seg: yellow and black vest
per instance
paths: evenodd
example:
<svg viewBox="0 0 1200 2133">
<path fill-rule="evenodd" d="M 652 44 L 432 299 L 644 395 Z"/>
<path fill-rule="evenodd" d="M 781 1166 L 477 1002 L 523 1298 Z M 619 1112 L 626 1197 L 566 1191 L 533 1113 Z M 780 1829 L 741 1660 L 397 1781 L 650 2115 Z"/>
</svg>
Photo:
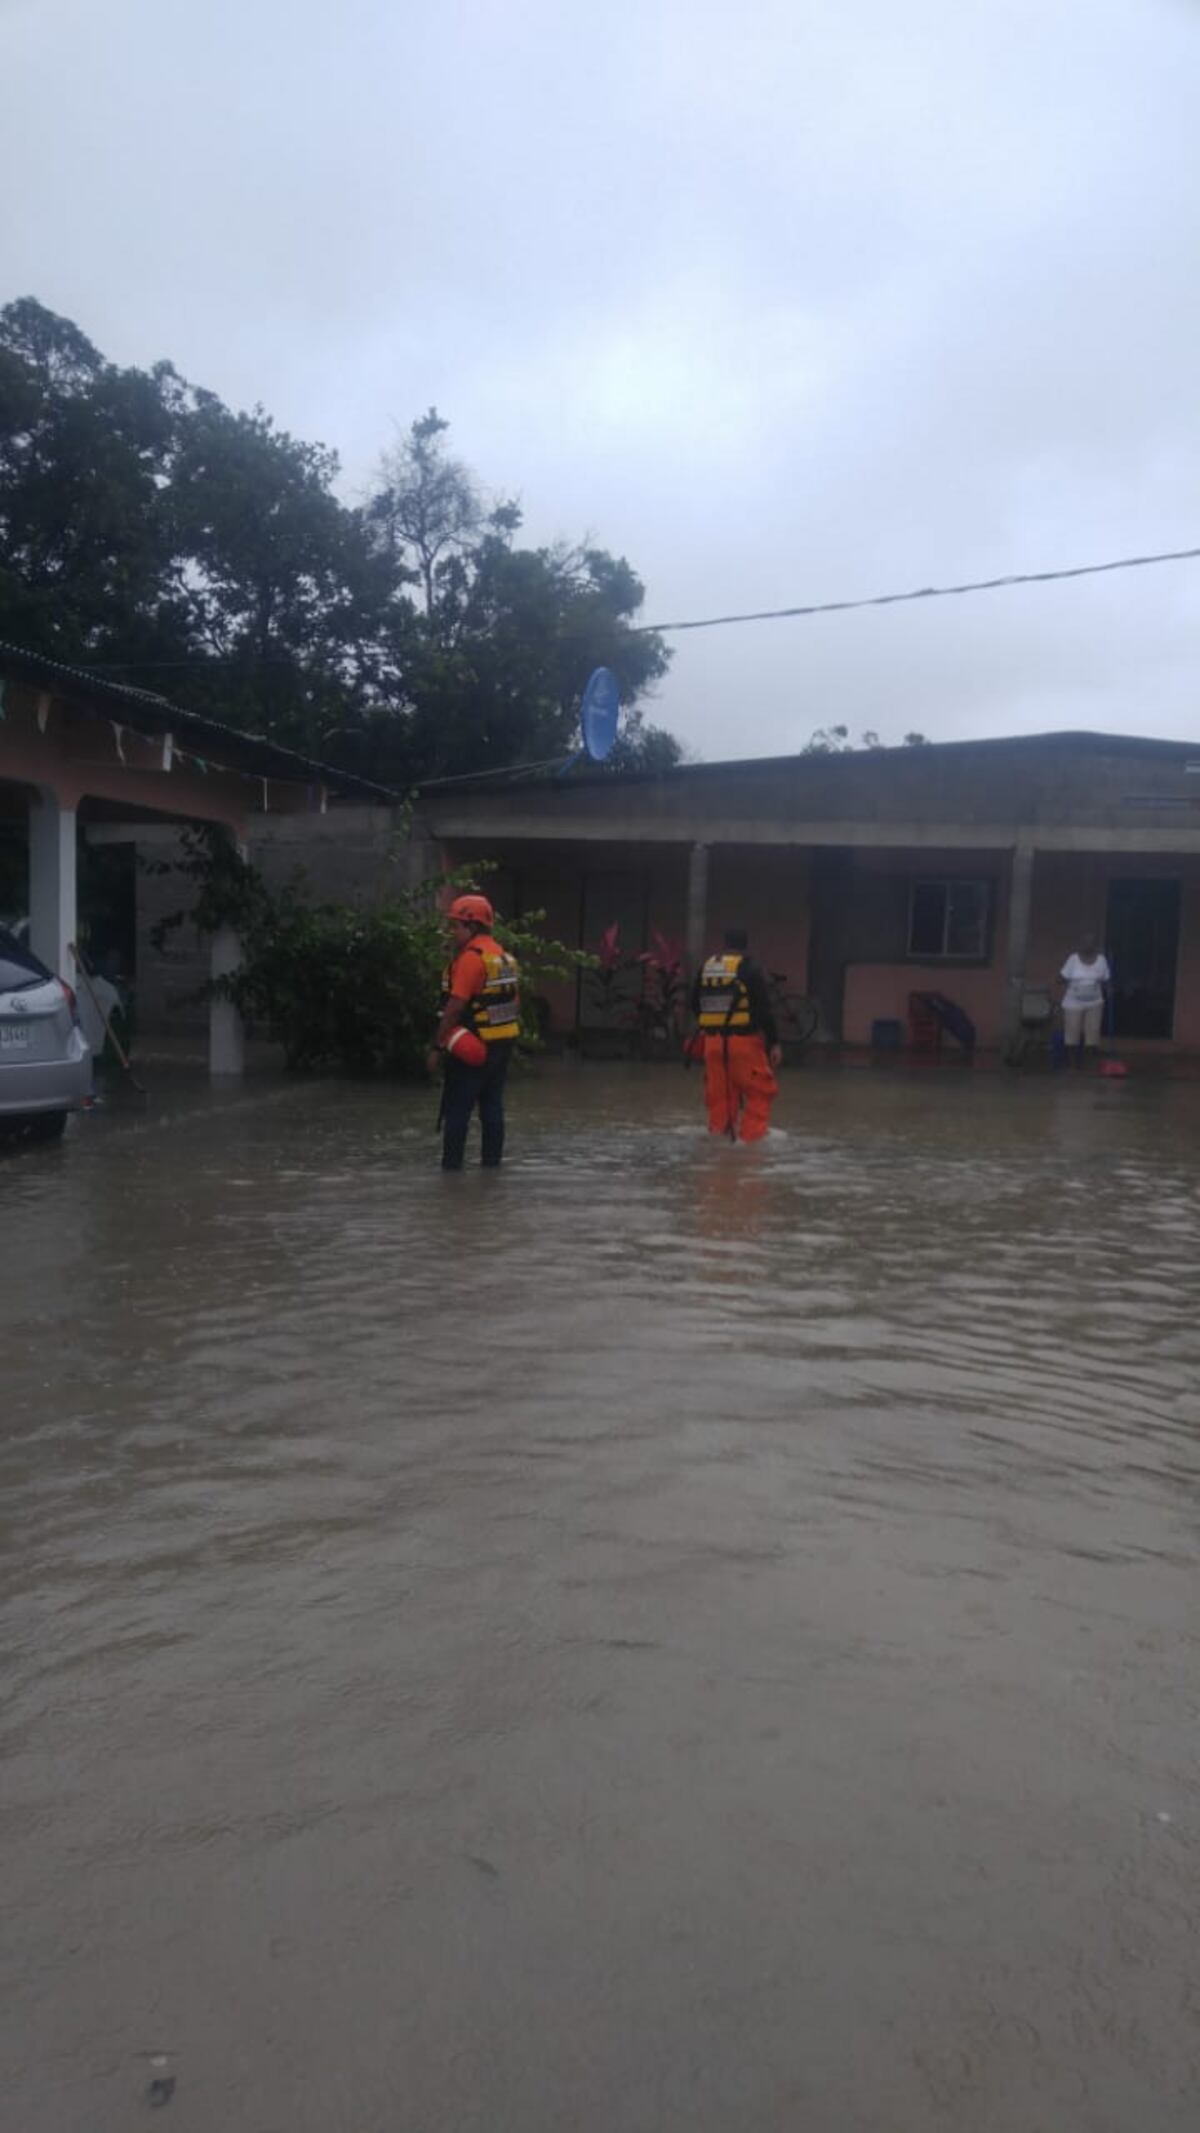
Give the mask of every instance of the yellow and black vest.
<svg viewBox="0 0 1200 2133">
<path fill-rule="evenodd" d="M 745 1034 L 754 1027 L 747 988 L 741 976 L 743 957 L 739 954 L 723 954 L 710 957 L 703 967 L 700 983 L 698 1022 L 702 1031 Z"/>
<path fill-rule="evenodd" d="M 472 939 L 463 952 L 479 955 L 484 964 L 485 982 L 482 990 L 471 998 L 463 1021 L 486 1044 L 514 1041 L 519 1033 L 519 968 L 514 958 L 489 935 L 479 935 Z M 443 973 L 442 1004 L 449 998 L 452 966 L 448 965 Z"/>
</svg>

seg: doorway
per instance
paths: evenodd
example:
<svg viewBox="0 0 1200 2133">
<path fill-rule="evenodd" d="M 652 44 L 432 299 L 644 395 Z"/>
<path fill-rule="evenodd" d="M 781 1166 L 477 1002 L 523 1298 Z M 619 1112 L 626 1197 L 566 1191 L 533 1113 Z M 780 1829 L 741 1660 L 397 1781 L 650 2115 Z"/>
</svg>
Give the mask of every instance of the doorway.
<svg viewBox="0 0 1200 2133">
<path fill-rule="evenodd" d="M 1126 879 L 1109 881 L 1105 943 L 1112 970 L 1112 1034 L 1117 1038 L 1171 1038 L 1173 1033 L 1180 924 L 1180 882 L 1176 879 Z"/>
</svg>

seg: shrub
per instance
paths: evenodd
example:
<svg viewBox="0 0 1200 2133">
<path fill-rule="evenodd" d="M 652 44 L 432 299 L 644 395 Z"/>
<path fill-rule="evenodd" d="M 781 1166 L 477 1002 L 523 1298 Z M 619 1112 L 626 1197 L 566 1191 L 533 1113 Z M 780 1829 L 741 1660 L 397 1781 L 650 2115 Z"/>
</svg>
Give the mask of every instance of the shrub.
<svg viewBox="0 0 1200 2133">
<path fill-rule="evenodd" d="M 244 959 L 236 971 L 204 988 L 234 1001 L 243 1015 L 282 1043 L 290 1069 L 340 1069 L 356 1073 L 419 1074 L 431 1039 L 449 945 L 440 903 L 447 889 L 474 885 L 461 877 L 441 878 L 372 905 L 309 901 L 299 878 L 276 893 L 219 830 L 186 831 L 180 871 L 197 884 L 190 913 L 177 912 L 154 929 L 156 946 L 188 915 L 204 933 L 230 924 L 241 938 Z M 496 935 L 516 957 L 522 969 L 522 1046 L 533 1049 L 541 1040 L 540 984 L 570 974 L 592 959 L 540 935 L 544 914 L 535 911 L 516 924 L 497 921 Z"/>
</svg>

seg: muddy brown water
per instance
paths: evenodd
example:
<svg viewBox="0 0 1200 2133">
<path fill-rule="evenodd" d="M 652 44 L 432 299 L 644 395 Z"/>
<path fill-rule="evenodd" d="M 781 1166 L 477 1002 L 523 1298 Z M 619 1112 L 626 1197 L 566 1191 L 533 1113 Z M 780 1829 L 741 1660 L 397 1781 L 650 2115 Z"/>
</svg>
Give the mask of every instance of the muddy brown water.
<svg viewBox="0 0 1200 2133">
<path fill-rule="evenodd" d="M 858 1073 L 793 1075 L 761 1150 L 707 1143 L 694 1075 L 549 1067 L 514 1093 L 507 1172 L 440 1177 L 423 1094 L 321 1085 L 186 1099 L 81 1123 L 66 1145 L 0 1165 L 2 1420 L 0 1427 L 0 2121 L 8 2133 L 118 2133 L 141 2122 L 153 2079 L 175 2078 L 162 2121 L 180 2133 L 1049 2133 L 1193 2133 L 1200 2120 L 1197 1474 L 1200 1470 L 1200 1088 Z"/>
</svg>

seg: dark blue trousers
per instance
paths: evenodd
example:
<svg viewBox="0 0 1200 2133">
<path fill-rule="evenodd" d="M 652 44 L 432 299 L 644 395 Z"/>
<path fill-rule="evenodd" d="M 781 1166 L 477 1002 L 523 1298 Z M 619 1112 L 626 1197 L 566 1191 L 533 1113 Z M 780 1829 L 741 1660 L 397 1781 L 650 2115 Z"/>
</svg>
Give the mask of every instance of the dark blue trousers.
<svg viewBox="0 0 1200 2133">
<path fill-rule="evenodd" d="M 489 1047 L 489 1058 L 480 1067 L 463 1066 L 450 1055 L 445 1062 L 442 1169 L 459 1171 L 462 1167 L 471 1114 L 478 1105 L 482 1137 L 482 1163 L 492 1168 L 502 1161 L 505 1134 L 504 1091 L 512 1045 L 504 1043 Z"/>
</svg>

